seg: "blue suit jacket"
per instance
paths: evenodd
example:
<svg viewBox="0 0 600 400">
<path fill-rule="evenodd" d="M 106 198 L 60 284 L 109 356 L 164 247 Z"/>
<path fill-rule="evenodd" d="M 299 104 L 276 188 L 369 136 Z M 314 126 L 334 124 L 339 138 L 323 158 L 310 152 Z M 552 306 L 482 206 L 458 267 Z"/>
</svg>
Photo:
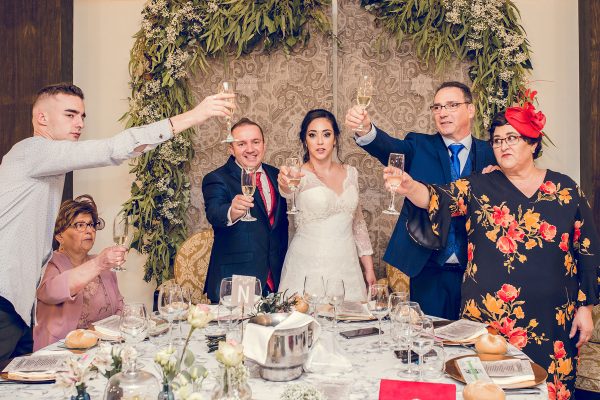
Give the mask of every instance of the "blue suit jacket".
<svg viewBox="0 0 600 400">
<path fill-rule="evenodd" d="M 264 204 L 258 190 L 254 193 L 254 206 L 250 213 L 258 220 L 253 222 L 239 221 L 231 226 L 227 226 L 227 213 L 233 199 L 237 194 L 241 194 L 241 169 L 231 156 L 226 164 L 205 176 L 202 183 L 202 187 L 207 218 L 213 228 L 215 235 L 209 265 L 205 290 L 212 302 L 219 302 L 220 283 L 222 278 L 230 277 L 234 274 L 256 276 L 265 288 L 268 271 L 271 269 L 276 289 L 279 285 L 281 271 L 288 244 L 288 223 L 286 201 L 280 196 L 277 185 L 278 169 L 263 163 L 262 166 L 275 190 L 276 198 L 275 221 L 271 228 Z"/>
<path fill-rule="evenodd" d="M 392 137 L 378 128 L 375 140 L 363 147 L 369 154 L 377 158 L 382 164 L 387 165 L 390 152 L 405 154 L 405 169 L 413 179 L 426 183 L 439 184 L 446 184 L 451 182 L 450 164 L 448 152 L 441 135 L 437 133 L 433 135 L 411 132 L 407 134 L 403 140 Z M 418 275 L 431 255 L 432 250 L 419 245 L 409 236 L 406 226 L 408 213 L 407 206 L 410 201 L 406 200 L 390 240 L 383 259 L 387 263 L 394 266 L 411 277 Z M 470 154 L 473 165 L 473 172 L 478 173 L 487 166 L 497 164 L 491 147 L 488 142 L 474 138 Z M 466 237 L 465 231 L 458 235 Z M 466 242 L 460 244 L 466 246 Z"/>
</svg>

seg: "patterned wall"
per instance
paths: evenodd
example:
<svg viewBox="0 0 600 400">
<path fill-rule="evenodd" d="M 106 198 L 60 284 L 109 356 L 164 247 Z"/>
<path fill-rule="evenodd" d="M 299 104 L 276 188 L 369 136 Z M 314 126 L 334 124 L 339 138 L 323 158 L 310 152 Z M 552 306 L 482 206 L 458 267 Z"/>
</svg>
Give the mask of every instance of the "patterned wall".
<svg viewBox="0 0 600 400">
<path fill-rule="evenodd" d="M 338 50 L 337 87 L 338 104 L 334 111 L 333 83 L 332 40 L 314 32 L 308 46 L 288 58 L 281 52 L 268 53 L 256 52 L 231 62 L 232 75 L 237 81 L 237 104 L 240 111 L 233 119 L 244 116 L 256 121 L 264 128 L 267 146 L 265 162 L 279 167 L 290 154 L 300 154 L 301 147 L 298 138 L 299 126 L 306 112 L 314 108 L 325 108 L 334 112 L 342 130 L 341 158 L 343 162 L 351 164 L 359 170 L 362 205 L 375 252 L 374 260 L 378 278 L 386 274 L 381 260 L 397 218 L 381 214 L 389 200 L 389 193 L 383 190 L 382 165 L 354 143 L 352 132 L 342 126 L 346 111 L 352 104 L 352 98 L 360 73 L 366 69 L 373 76 L 376 92 L 368 111 L 378 127 L 399 138 L 409 131 L 433 132 L 435 128 L 428 109 L 431 104 L 435 87 L 445 80 L 468 82 L 466 65 L 454 64 L 441 74 L 434 74 L 434 65 L 426 66 L 416 58 L 412 43 L 405 41 L 399 49 L 380 52 L 375 49 L 375 42 L 382 29 L 375 27 L 373 16 L 359 6 L 359 0 L 338 0 L 338 35 L 341 45 Z M 208 228 L 201 190 L 202 176 L 224 164 L 227 158 L 227 146 L 219 142 L 226 136 L 224 121 L 211 121 L 198 129 L 194 144 L 196 152 L 190 171 L 192 188 L 191 205 L 188 212 L 188 224 L 191 233 Z M 199 99 L 218 90 L 218 85 L 223 76 L 223 60 L 215 60 L 208 74 L 196 76 L 192 84 Z"/>
</svg>

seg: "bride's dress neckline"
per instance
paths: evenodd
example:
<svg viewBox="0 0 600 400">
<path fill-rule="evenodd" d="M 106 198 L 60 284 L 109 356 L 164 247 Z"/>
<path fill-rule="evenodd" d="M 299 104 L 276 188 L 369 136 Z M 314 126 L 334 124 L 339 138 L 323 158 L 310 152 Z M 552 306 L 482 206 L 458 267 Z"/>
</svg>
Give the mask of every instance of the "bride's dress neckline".
<svg viewBox="0 0 600 400">
<path fill-rule="evenodd" d="M 345 176 L 342 183 L 342 189 L 340 193 L 324 183 L 318 176 L 316 173 L 311 170 L 307 168 L 302 168 L 303 173 L 304 172 L 308 172 L 315 177 L 315 178 L 319 183 L 321 186 L 329 190 L 339 198 L 340 197 L 346 192 L 348 188 L 346 184 L 350 175 L 348 166 L 344 165 L 343 166 L 343 167 L 345 171 Z"/>
</svg>

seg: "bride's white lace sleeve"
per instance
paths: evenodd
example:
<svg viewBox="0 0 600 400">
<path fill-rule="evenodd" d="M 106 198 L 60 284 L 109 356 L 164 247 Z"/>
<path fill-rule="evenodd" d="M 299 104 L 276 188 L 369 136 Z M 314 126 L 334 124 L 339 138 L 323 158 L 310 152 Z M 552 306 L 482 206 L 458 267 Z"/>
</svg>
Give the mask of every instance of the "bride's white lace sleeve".
<svg viewBox="0 0 600 400">
<path fill-rule="evenodd" d="M 362 208 L 360 199 L 354 213 L 353 222 L 353 234 L 359 256 L 371 255 L 374 253 L 370 239 L 369 234 L 365 220 L 362 212 Z M 358 188 L 358 175 L 357 171 L 353 167 L 354 171 L 354 178 L 351 182 Z"/>
</svg>

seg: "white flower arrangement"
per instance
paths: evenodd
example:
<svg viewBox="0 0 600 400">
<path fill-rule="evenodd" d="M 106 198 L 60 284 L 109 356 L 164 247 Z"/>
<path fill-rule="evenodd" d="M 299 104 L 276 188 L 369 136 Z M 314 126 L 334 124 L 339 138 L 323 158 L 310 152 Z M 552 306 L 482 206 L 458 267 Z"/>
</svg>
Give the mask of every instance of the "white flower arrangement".
<svg viewBox="0 0 600 400">
<path fill-rule="evenodd" d="M 66 370 L 63 372 L 57 373 L 56 378 L 55 385 L 64 389 L 74 389 L 78 392 L 85 391 L 88 381 L 96 375 L 96 371 L 89 365 L 85 365 L 79 362 L 79 359 L 73 357 L 65 361 Z"/>
<path fill-rule="evenodd" d="M 313 386 L 306 384 L 291 384 L 286 387 L 279 400 L 327 400 L 324 394 L 317 389 Z"/>
</svg>

